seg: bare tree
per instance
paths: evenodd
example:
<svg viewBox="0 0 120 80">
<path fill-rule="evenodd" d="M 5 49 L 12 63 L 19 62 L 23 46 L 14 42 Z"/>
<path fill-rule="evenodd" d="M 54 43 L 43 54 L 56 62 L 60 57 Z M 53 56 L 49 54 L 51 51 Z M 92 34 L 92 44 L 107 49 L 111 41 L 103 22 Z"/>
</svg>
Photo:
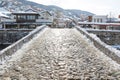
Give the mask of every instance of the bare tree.
<svg viewBox="0 0 120 80">
<path fill-rule="evenodd" d="M 59 23 L 59 19 L 63 17 L 63 13 L 61 11 L 57 10 L 56 9 L 55 14 L 53 21 L 53 27 L 56 27 Z"/>
</svg>

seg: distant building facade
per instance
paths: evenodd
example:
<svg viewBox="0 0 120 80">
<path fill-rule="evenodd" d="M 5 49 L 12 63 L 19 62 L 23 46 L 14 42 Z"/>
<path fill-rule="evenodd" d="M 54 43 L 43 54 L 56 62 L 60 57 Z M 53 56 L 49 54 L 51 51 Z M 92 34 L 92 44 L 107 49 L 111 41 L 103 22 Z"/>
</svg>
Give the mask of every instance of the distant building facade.
<svg viewBox="0 0 120 80">
<path fill-rule="evenodd" d="M 120 18 L 120 15 L 117 17 Z"/>
<path fill-rule="evenodd" d="M 32 26 L 32 29 L 34 26 L 34 28 L 38 26 L 43 25 L 43 24 L 51 26 L 53 21 L 53 16 L 47 11 L 41 11 L 35 12 L 34 10 L 28 9 L 30 10 L 15 12 L 11 12 L 12 15 L 8 17 L 10 17 L 11 18 L 7 18 L 6 19 L 7 15 L 4 15 L 5 18 L 3 19 L 4 18 L 0 17 L 1 24 L 2 22 L 2 27 L 5 28 L 19 28 L 23 26 L 26 27 L 24 26 L 28 27 L 26 26 Z M 2 14 L 0 15 L 4 16 Z"/>
<path fill-rule="evenodd" d="M 107 21 L 107 16 L 105 15 L 96 15 L 92 16 L 92 22 L 101 23 L 106 23 Z"/>
<path fill-rule="evenodd" d="M 39 14 L 37 13 L 23 12 L 19 12 L 17 13 L 12 13 L 14 16 L 15 14 L 16 22 L 19 23 L 32 22 L 36 22 L 36 19 L 38 19 Z"/>
<path fill-rule="evenodd" d="M 107 23 L 107 19 L 108 19 L 107 15 L 95 15 L 91 16 L 88 16 L 88 22 L 97 23 Z M 92 28 L 97 29 L 106 29 L 106 25 L 92 25 Z"/>
</svg>

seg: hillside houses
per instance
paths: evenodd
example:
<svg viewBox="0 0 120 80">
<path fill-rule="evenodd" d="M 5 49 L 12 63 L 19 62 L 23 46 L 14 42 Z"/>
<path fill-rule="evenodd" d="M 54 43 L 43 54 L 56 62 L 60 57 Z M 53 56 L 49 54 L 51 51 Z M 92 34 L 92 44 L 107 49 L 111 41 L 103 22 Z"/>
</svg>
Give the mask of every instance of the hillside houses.
<svg viewBox="0 0 120 80">
<path fill-rule="evenodd" d="M 29 22 L 27 23 L 32 22 L 30 23 L 36 22 L 36 19 L 38 19 L 39 14 L 34 12 L 15 12 L 17 13 L 12 13 L 15 17 L 17 23 L 26 23 Z"/>
<path fill-rule="evenodd" d="M 10 17 L 6 15 L 5 15 L 1 13 L 0 14 L 0 30 L 2 27 L 2 23 L 1 23 L 3 19 L 8 19 Z"/>
<path fill-rule="evenodd" d="M 11 16 L 11 12 L 3 8 L 0 8 L 0 13 L 10 17 Z"/>
<path fill-rule="evenodd" d="M 11 14 L 13 13 L 3 8 L 0 8 L 0 23 L 14 21 L 12 19 L 15 17 Z"/>
<path fill-rule="evenodd" d="M 95 29 L 120 29 L 120 26 L 118 25 L 117 24 L 119 24 L 120 22 L 119 19 L 116 18 L 110 18 L 107 15 L 93 15 L 93 16 L 88 16 L 88 22 L 89 22 L 89 24 L 88 27 L 91 27 Z M 90 25 L 90 24 L 99 24 L 99 25 Z M 114 25 L 108 25 L 110 23 L 112 24 L 113 23 Z M 116 24 L 116 25 L 115 25 Z"/>
<path fill-rule="evenodd" d="M 105 15 L 96 15 L 92 16 L 92 22 L 101 23 L 106 23 L 107 21 L 107 16 Z"/>
<path fill-rule="evenodd" d="M 3 28 L 10 28 L 10 27 L 14 28 L 12 27 L 17 28 L 19 25 L 19 27 L 22 26 L 31 26 L 31 24 L 33 28 L 34 27 L 44 24 L 51 25 L 53 21 L 53 17 L 52 17 L 51 13 L 50 13 L 47 11 L 39 11 L 32 9 L 28 9 L 24 11 L 12 12 L 9 11 L 7 12 L 8 11 L 4 9 L 3 13 L 2 11 L 0 11 L 2 15 L 6 16 L 4 17 L 6 18 L 4 20 L 1 16 L 1 23 L 3 26 Z M 10 18 L 7 18 L 5 17 L 9 17 Z M 8 13 L 8 12 L 9 12 L 9 16 Z"/>
</svg>

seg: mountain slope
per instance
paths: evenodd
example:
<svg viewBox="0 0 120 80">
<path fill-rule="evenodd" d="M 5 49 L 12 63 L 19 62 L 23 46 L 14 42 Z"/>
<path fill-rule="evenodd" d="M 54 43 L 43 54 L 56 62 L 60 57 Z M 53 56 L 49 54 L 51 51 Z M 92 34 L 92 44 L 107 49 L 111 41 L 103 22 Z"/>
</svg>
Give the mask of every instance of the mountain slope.
<svg viewBox="0 0 120 80">
<path fill-rule="evenodd" d="M 0 7 L 3 7 L 8 9 L 9 10 L 10 9 L 18 11 L 24 10 L 23 11 L 28 7 L 25 6 L 31 6 L 33 8 L 38 8 L 52 12 L 56 13 L 55 12 L 55 11 L 59 11 L 60 12 L 65 16 L 69 16 L 73 18 L 78 18 L 76 17 L 80 18 L 81 17 L 79 16 L 84 14 L 86 16 L 91 15 L 95 15 L 93 13 L 85 11 L 79 10 L 73 10 L 75 9 L 67 10 L 63 9 L 57 6 L 52 5 L 48 5 L 50 6 L 40 4 L 26 0 L 1 0 L 0 3 Z"/>
<path fill-rule="evenodd" d="M 95 15 L 93 13 L 86 11 L 78 10 L 72 9 L 66 10 L 61 8 L 57 6 L 51 5 L 47 6 L 33 2 L 32 2 L 33 3 L 30 5 L 34 5 L 47 10 L 50 11 L 52 11 L 57 10 L 67 15 L 79 17 L 80 17 L 81 14 L 88 15 L 86 16 L 91 15 Z M 28 5 L 30 3 L 28 2 L 32 3 L 31 2 L 32 1 L 27 1 Z M 70 15 L 70 14 L 71 14 L 72 15 Z"/>
</svg>

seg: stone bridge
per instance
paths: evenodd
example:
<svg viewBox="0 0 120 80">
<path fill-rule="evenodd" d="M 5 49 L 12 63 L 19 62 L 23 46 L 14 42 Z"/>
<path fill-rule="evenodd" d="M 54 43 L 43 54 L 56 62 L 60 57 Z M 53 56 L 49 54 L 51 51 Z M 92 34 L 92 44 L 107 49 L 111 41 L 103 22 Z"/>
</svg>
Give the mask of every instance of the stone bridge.
<svg viewBox="0 0 120 80">
<path fill-rule="evenodd" d="M 119 80 L 120 78 L 120 52 L 112 47 L 108 46 L 102 42 L 94 35 L 89 33 L 77 26 L 74 28 L 69 29 L 67 28 L 63 29 L 51 28 L 44 26 L 42 26 L 42 27 L 35 30 L 29 34 L 28 35 L 12 45 L 8 48 L 1 51 L 0 56 L 1 61 L 0 72 L 0 80 Z"/>
</svg>

